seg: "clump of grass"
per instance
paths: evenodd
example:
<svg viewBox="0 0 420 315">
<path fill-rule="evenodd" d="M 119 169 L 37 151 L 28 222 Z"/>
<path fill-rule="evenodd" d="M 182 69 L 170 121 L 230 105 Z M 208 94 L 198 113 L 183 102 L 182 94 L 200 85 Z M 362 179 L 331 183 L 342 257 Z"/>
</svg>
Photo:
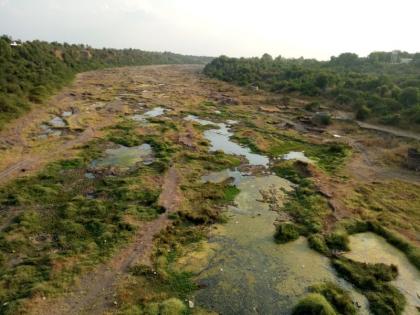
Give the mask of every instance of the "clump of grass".
<svg viewBox="0 0 420 315">
<path fill-rule="evenodd" d="M 235 197 L 239 194 L 240 190 L 235 186 L 227 185 L 226 187 L 225 185 L 224 196 L 224 200 L 228 203 L 230 203 L 234 201 Z"/>
<path fill-rule="evenodd" d="M 328 302 L 324 296 L 318 293 L 311 293 L 301 300 L 298 303 L 294 308 L 292 314 L 295 315 L 335 315 L 337 314 L 334 310 L 330 303 Z"/>
<path fill-rule="evenodd" d="M 294 223 L 281 223 L 276 226 L 276 231 L 274 237 L 274 238 L 277 243 L 286 243 L 290 241 L 296 240 L 299 236 L 299 230 Z"/>
<path fill-rule="evenodd" d="M 331 282 L 326 282 L 326 283 L 315 285 L 309 288 L 310 292 L 318 293 L 324 296 L 327 301 L 333 306 L 335 310 L 338 314 L 347 315 L 353 315 L 358 314 L 352 300 L 348 292 L 344 290 L 335 284 Z"/>
<path fill-rule="evenodd" d="M 370 309 L 372 313 L 378 315 L 397 314 L 402 314 L 406 303 L 404 296 L 394 287 L 387 283 L 397 277 L 398 273 L 397 267 L 392 265 L 390 266 L 383 264 L 368 264 L 354 261 L 344 257 L 334 258 L 332 262 L 333 266 L 340 275 L 355 285 L 355 286 L 363 291 L 370 303 Z"/>
<path fill-rule="evenodd" d="M 307 235 L 320 232 L 323 226 L 323 218 L 331 212 L 331 211 L 325 198 L 318 193 L 312 183 L 309 179 L 300 180 L 300 185 L 295 188 L 295 190 L 288 194 L 289 198 L 282 209 L 293 217 L 294 223 L 302 226 L 304 230 L 303 233 Z"/>
<path fill-rule="evenodd" d="M 311 175 L 310 174 L 307 168 L 307 164 L 299 161 L 285 160 L 284 161 L 278 162 L 272 167 L 272 171 L 273 170 L 277 176 L 284 178 L 290 181 L 295 184 L 301 184 L 306 185 L 307 178 Z"/>
<path fill-rule="evenodd" d="M 326 244 L 330 250 L 348 251 L 349 249 L 349 241 L 348 234 L 344 231 L 334 231 L 325 237 L 325 240 Z"/>
<path fill-rule="evenodd" d="M 324 236 L 321 234 L 313 234 L 308 237 L 308 241 L 309 247 L 322 254 L 328 256 L 330 255 L 330 250 L 326 244 Z"/>
</svg>

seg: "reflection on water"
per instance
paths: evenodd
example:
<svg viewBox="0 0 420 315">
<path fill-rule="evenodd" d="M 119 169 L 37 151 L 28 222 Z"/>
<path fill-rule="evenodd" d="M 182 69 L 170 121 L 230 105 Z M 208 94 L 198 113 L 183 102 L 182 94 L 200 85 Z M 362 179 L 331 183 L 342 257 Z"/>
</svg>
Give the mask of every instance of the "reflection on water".
<svg viewBox="0 0 420 315">
<path fill-rule="evenodd" d="M 114 166 L 122 168 L 128 168 L 135 165 L 137 163 L 142 162 L 146 164 L 153 162 L 153 153 L 152 149 L 150 145 L 146 143 L 139 146 L 131 147 L 126 147 L 121 145 L 115 149 L 109 149 L 105 151 L 106 156 L 101 159 L 92 162 L 92 166 L 98 168 L 103 167 Z"/>
<path fill-rule="evenodd" d="M 419 314 L 415 307 L 420 307 L 420 272 L 411 264 L 403 253 L 389 244 L 381 237 L 373 233 L 367 232 L 369 233 L 361 233 L 350 236 L 350 244 L 351 252 L 347 253 L 346 256 L 354 260 L 369 263 L 378 263 L 393 264 L 397 266 L 399 274 L 396 280 L 391 283 L 400 290 L 405 296 L 408 303 L 404 314 Z"/>
<path fill-rule="evenodd" d="M 248 147 L 244 147 L 236 143 L 231 141 L 230 138 L 233 134 L 229 130 L 228 124 L 222 123 L 214 123 L 210 121 L 201 119 L 196 117 L 192 115 L 190 115 L 185 118 L 187 120 L 191 120 L 203 125 L 214 125 L 218 126 L 218 129 L 209 129 L 204 132 L 204 137 L 210 141 L 211 146 L 209 151 L 215 151 L 220 150 L 227 154 L 232 154 L 245 156 L 249 163 L 249 165 L 258 165 L 267 166 L 269 163 L 269 158 L 263 155 L 252 153 Z"/>
</svg>

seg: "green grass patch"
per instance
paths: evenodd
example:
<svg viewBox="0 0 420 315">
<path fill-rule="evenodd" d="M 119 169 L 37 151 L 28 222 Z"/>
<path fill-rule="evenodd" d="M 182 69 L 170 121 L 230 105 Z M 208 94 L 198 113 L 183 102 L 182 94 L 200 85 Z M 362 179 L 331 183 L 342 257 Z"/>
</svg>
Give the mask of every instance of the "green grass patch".
<svg viewBox="0 0 420 315">
<path fill-rule="evenodd" d="M 325 297 L 326 300 L 332 305 L 335 310 L 337 314 L 348 315 L 353 315 L 357 314 L 357 311 L 350 296 L 348 292 L 344 290 L 335 284 L 331 282 L 324 283 L 312 286 L 309 289 L 310 292 L 318 293 Z"/>
<path fill-rule="evenodd" d="M 390 266 L 383 264 L 368 264 L 354 261 L 344 257 L 333 259 L 332 263 L 338 274 L 347 280 L 352 283 L 364 293 L 369 301 L 371 312 L 376 315 L 398 314 L 402 314 L 406 303 L 405 297 L 394 287 L 387 282 L 393 280 L 397 277 L 398 273 L 397 267 L 392 265 Z"/>
<path fill-rule="evenodd" d="M 294 308 L 292 312 L 293 315 L 336 315 L 336 313 L 331 305 L 324 296 L 318 293 L 311 293 L 301 300 L 298 303 Z"/>
<path fill-rule="evenodd" d="M 280 244 L 289 242 L 290 241 L 296 240 L 299 236 L 300 235 L 298 227 L 295 224 L 291 223 L 281 223 L 276 226 L 276 230 L 274 236 L 275 241 Z"/>
</svg>

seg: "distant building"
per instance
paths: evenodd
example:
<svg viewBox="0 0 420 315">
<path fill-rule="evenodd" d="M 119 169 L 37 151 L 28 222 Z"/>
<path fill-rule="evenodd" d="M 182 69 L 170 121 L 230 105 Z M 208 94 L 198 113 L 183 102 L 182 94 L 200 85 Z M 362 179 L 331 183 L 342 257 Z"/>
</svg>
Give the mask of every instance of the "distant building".
<svg viewBox="0 0 420 315">
<path fill-rule="evenodd" d="M 398 63 L 403 64 L 407 64 L 411 62 L 412 60 L 412 58 L 403 58 L 399 56 L 401 51 L 395 50 L 391 52 L 391 63 L 396 64 Z"/>
<path fill-rule="evenodd" d="M 395 50 L 391 52 L 391 63 L 398 63 L 399 61 L 399 51 Z"/>
<path fill-rule="evenodd" d="M 21 44 L 15 41 L 14 41 L 9 45 L 13 47 L 20 46 Z"/>
<path fill-rule="evenodd" d="M 412 60 L 412 58 L 400 58 L 400 63 L 405 64 L 407 64 L 411 62 Z"/>
</svg>

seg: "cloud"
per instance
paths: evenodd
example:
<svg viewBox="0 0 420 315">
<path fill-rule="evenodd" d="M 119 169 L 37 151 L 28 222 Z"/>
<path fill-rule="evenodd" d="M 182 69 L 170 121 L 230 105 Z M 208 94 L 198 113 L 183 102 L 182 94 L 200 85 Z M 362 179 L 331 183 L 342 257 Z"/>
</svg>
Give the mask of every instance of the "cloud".
<svg viewBox="0 0 420 315">
<path fill-rule="evenodd" d="M 84 42 L 96 47 L 134 47 L 151 50 L 169 50 L 185 53 L 212 55 L 224 54 L 237 56 L 261 55 L 265 52 L 274 55 L 315 57 L 325 59 L 344 51 L 353 51 L 362 55 L 374 50 L 386 50 L 399 49 L 411 51 L 420 51 L 420 42 L 416 41 L 420 20 L 416 16 L 420 9 L 419 0 L 401 0 L 397 3 L 390 0 L 359 0 L 347 1 L 325 0 L 228 0 L 68 0 L 0 0 L 0 29 L 5 33 L 21 39 L 38 39 L 74 42 Z"/>
</svg>

